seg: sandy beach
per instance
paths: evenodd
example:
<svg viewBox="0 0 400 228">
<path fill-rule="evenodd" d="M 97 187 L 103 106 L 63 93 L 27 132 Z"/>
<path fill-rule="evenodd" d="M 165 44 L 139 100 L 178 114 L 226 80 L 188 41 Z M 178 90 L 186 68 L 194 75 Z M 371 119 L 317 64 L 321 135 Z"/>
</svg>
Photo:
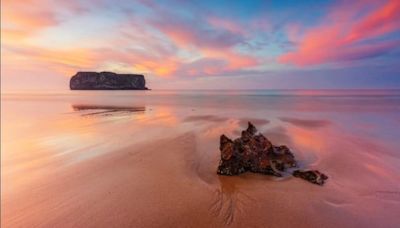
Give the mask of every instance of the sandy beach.
<svg viewBox="0 0 400 228">
<path fill-rule="evenodd" d="M 18 227 L 398 227 L 400 206 L 400 144 L 398 140 L 400 120 L 399 112 L 400 96 L 335 96 L 307 95 L 299 96 L 247 94 L 215 94 L 211 97 L 206 94 L 164 93 L 129 92 L 113 93 L 80 92 L 54 95 L 2 95 L 1 174 L 1 227 Z M 318 169 L 329 176 L 327 183 L 321 187 L 293 177 L 276 178 L 248 173 L 236 177 L 217 176 L 216 171 L 219 160 L 219 136 L 224 133 L 234 139 L 246 125 L 251 120 L 261 132 L 275 144 L 283 144 L 291 148 L 301 167 Z"/>
</svg>

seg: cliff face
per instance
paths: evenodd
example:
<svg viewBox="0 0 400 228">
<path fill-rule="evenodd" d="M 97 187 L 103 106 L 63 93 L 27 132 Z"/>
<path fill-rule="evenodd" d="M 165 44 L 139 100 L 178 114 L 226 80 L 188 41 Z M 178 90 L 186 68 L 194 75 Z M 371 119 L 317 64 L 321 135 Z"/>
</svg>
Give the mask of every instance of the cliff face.
<svg viewBox="0 0 400 228">
<path fill-rule="evenodd" d="M 70 79 L 70 89 L 73 90 L 147 90 L 147 87 L 145 85 L 145 79 L 143 75 L 133 74 L 118 74 L 111 72 L 79 72 Z"/>
</svg>

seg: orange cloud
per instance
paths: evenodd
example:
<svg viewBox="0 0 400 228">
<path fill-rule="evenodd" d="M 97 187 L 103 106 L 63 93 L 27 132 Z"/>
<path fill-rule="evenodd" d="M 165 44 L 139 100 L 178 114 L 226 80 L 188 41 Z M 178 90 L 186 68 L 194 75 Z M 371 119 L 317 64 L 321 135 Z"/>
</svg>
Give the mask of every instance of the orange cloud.
<svg viewBox="0 0 400 228">
<path fill-rule="evenodd" d="M 240 54 L 239 54 L 235 52 L 230 49 L 222 50 L 208 49 L 204 49 L 202 53 L 206 56 L 209 57 L 221 59 L 227 62 L 227 66 L 223 69 L 221 70 L 227 71 L 231 71 L 248 67 L 251 67 L 257 65 L 258 63 L 257 59 L 248 55 Z"/>
<path fill-rule="evenodd" d="M 45 67 L 54 71 L 59 72 L 68 76 L 72 74 L 77 70 L 87 69 L 91 69 L 96 66 L 98 58 L 98 54 L 89 50 L 85 49 L 76 48 L 52 50 L 30 46 L 26 46 L 20 49 L 16 48 L 6 48 L 6 57 L 2 63 L 2 67 L 8 68 L 16 70 L 22 66 L 25 68 L 30 68 L 34 69 L 38 67 L 42 68 Z"/>
<path fill-rule="evenodd" d="M 150 72 L 160 76 L 168 76 L 172 75 L 176 71 L 178 67 L 178 63 L 175 61 L 169 60 L 165 61 L 167 60 L 146 59 L 148 60 L 135 61 L 137 62 L 133 65 L 138 69 L 140 69 L 145 72 Z"/>
<path fill-rule="evenodd" d="M 2 19 L 1 21 L 2 43 L 14 43 L 23 39 L 29 38 L 30 35 L 46 27 L 54 25 L 58 23 L 58 20 L 56 19 L 56 15 L 53 11 L 49 6 L 49 2 L 45 1 L 29 0 L 23 1 L 7 0 L 2 1 L 1 14 Z"/>
<path fill-rule="evenodd" d="M 68 10 L 76 10 L 78 5 L 77 1 L 60 2 L 56 2 L 49 0 L 27 0 L 23 1 L 7 0 L 2 1 L 1 13 L 2 55 L 3 59 L 2 63 L 2 67 L 7 68 L 7 71 L 18 72 L 22 66 L 26 69 L 44 68 L 43 67 L 62 73 L 72 73 L 72 69 L 89 68 L 95 64 L 95 57 L 90 51 L 82 48 L 50 49 L 48 48 L 35 46 L 32 41 L 32 38 L 36 37 L 39 32 L 50 27 L 58 26 L 60 22 L 59 13 L 59 9 Z"/>
</svg>

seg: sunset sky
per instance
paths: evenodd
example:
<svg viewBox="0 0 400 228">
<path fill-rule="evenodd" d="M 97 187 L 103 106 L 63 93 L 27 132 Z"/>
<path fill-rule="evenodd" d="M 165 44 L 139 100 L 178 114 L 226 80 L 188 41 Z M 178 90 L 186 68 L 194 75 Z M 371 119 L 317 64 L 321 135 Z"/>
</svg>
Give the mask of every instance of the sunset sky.
<svg viewBox="0 0 400 228">
<path fill-rule="evenodd" d="M 139 1 L 105 0 L 1 0 L 1 86 L 3 90 L 23 90 L 28 89 L 59 90 L 68 89 L 69 78 L 77 71 L 113 71 L 123 73 L 144 73 L 149 87 L 155 89 L 307 89 L 330 88 L 400 88 L 400 0 L 326 1 L 189 1 L 180 0 L 164 1 L 143 0 Z"/>
</svg>

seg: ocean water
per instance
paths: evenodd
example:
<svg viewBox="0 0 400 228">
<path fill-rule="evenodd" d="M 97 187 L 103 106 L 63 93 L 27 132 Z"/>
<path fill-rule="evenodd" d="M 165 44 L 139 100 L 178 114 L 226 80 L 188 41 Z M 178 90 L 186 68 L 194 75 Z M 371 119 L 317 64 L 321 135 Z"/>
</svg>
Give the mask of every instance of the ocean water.
<svg viewBox="0 0 400 228">
<path fill-rule="evenodd" d="M 275 144 L 286 144 L 293 152 L 303 168 L 316 168 L 330 176 L 327 184 L 318 191 L 324 192 L 317 201 L 309 201 L 313 208 L 304 211 L 303 217 L 310 219 L 310 223 L 299 223 L 304 225 L 319 226 L 322 220 L 329 221 L 331 226 L 371 226 L 394 227 L 400 223 L 398 216 L 400 208 L 400 90 L 268 90 L 248 91 L 244 90 L 230 91 L 152 91 L 75 91 L 53 92 L 18 92 L 1 94 L 1 137 L 2 225 L 9 227 L 25 226 L 29 223 L 44 226 L 74 211 L 79 211 L 79 207 L 69 206 L 64 209 L 62 200 L 54 207 L 57 198 L 44 200 L 42 196 L 46 191 L 41 186 L 63 185 L 49 177 L 54 174 L 61 173 L 78 165 L 125 148 L 148 144 L 190 133 L 197 146 L 191 149 L 196 156 L 196 174 L 199 179 L 212 186 L 216 182 L 214 170 L 218 164 L 219 135 L 224 134 L 232 138 L 237 137 L 249 120 Z M 267 179 L 268 186 L 283 186 L 285 182 L 304 184 L 308 189 L 310 184 L 292 180 L 281 181 Z M 249 215 L 239 213 L 231 222 L 241 224 Z M 311 219 L 311 210 L 318 210 L 321 221 Z M 39 214 L 53 210 L 60 213 L 51 218 Z"/>
</svg>

